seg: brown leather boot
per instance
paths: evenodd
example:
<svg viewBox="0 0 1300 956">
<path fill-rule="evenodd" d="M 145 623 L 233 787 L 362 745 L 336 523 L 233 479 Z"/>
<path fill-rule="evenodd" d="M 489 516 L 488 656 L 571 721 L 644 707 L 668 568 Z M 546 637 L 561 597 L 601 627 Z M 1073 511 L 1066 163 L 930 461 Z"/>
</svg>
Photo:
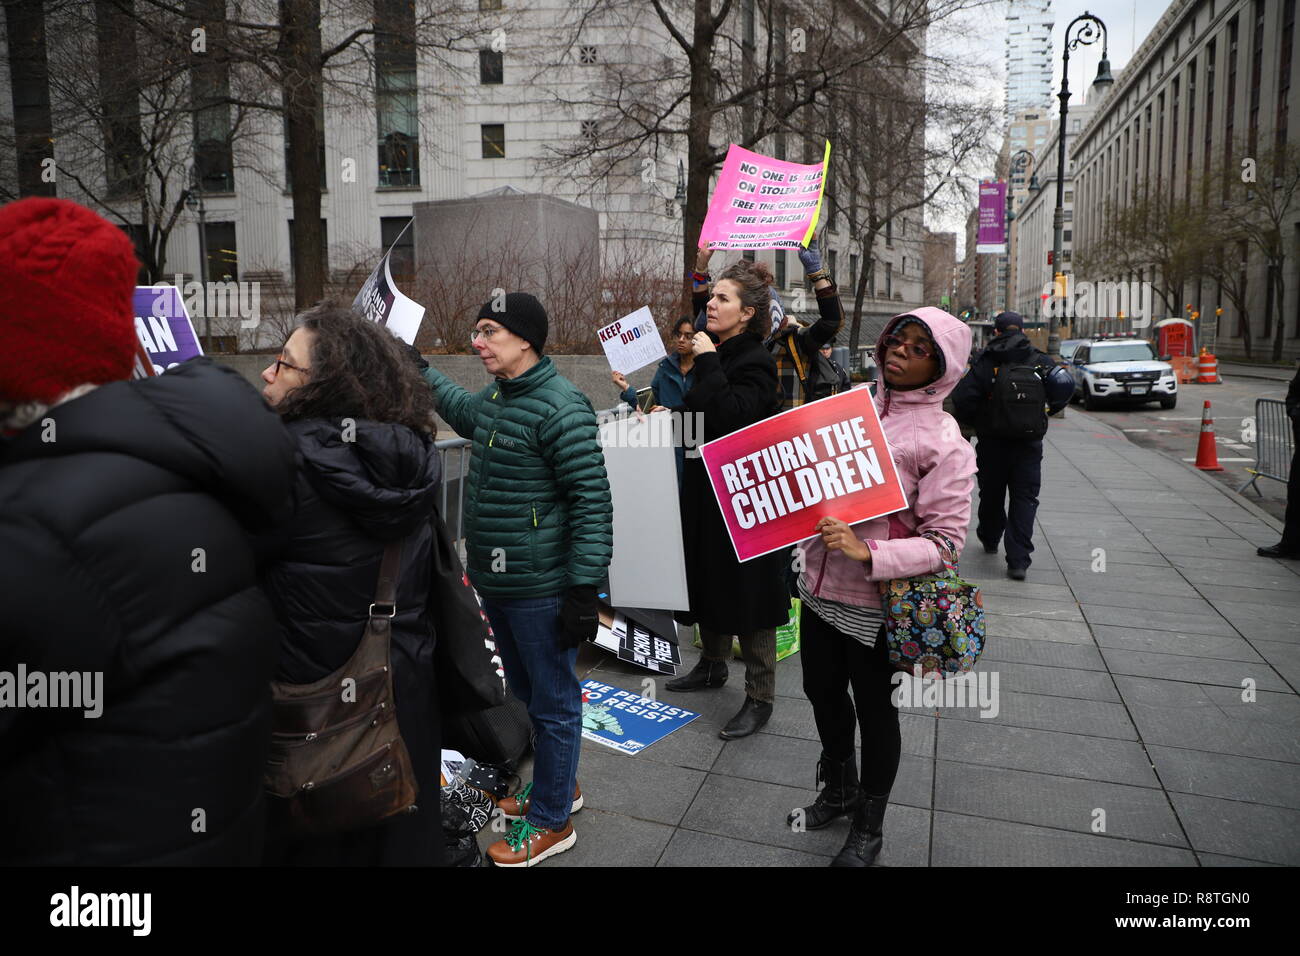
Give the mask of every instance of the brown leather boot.
<svg viewBox="0 0 1300 956">
<path fill-rule="evenodd" d="M 500 799 L 497 803 L 502 815 L 508 819 L 517 819 L 526 816 L 531 804 L 531 795 L 533 783 L 529 782 L 517 794 Z M 574 798 L 571 808 L 571 813 L 575 813 L 582 809 L 584 802 L 580 787 L 575 784 Z"/>
<path fill-rule="evenodd" d="M 531 867 L 554 855 L 564 852 L 576 843 L 576 833 L 570 820 L 562 829 L 552 830 L 537 828 L 528 823 L 526 819 L 518 819 L 512 826 L 505 837 L 488 847 L 488 855 L 494 865 L 501 867 Z"/>
</svg>

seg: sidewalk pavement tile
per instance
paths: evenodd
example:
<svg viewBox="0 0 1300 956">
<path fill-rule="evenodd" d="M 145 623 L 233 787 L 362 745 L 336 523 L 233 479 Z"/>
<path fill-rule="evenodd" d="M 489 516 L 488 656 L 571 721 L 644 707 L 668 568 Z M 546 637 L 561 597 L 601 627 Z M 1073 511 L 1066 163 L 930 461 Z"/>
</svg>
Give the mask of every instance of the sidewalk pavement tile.
<svg viewBox="0 0 1300 956">
<path fill-rule="evenodd" d="M 1250 662 L 1257 662 L 1263 659 L 1251 646 L 1251 642 L 1237 636 L 1210 635 L 1172 631 L 1149 630 L 1139 627 L 1125 627 L 1110 625 L 1098 625 L 1092 628 L 1098 644 L 1104 649 L 1111 648 Z"/>
<path fill-rule="evenodd" d="M 1109 675 L 1104 671 L 999 661 L 997 665 L 1000 692 L 1014 692 L 1070 698 L 1107 701 L 1120 701 L 1119 696 Z"/>
<path fill-rule="evenodd" d="M 1292 644 L 1254 639 L 1252 643 L 1258 651 L 1289 683 L 1293 690 L 1300 687 L 1300 644 Z"/>
<path fill-rule="evenodd" d="M 1029 617 L 1047 620 L 1079 623 L 1085 620 L 1075 603 L 1064 604 L 1054 601 L 1034 600 L 1020 597 L 991 596 L 984 601 L 986 611 L 992 609 L 999 614 L 1018 617 Z M 1028 572 L 1031 576 L 1033 572 L 1032 566 Z"/>
<path fill-rule="evenodd" d="M 987 632 L 990 640 L 1000 637 L 1071 644 L 1090 645 L 1094 643 L 1088 625 L 1082 622 L 1053 620 L 1017 616 L 986 610 L 985 619 Z"/>
<path fill-rule="evenodd" d="M 1193 535 L 1198 538 L 1227 539 L 1233 541 L 1241 541 L 1241 536 L 1236 529 L 1236 521 L 1232 529 L 1216 519 L 1203 514 L 1191 519 L 1170 517 L 1166 518 L 1148 517 L 1133 519 L 1133 526 L 1142 533 L 1152 535 L 1189 536 Z"/>
<path fill-rule="evenodd" d="M 584 802 L 596 809 L 671 825 L 678 825 L 706 776 L 702 771 L 643 761 L 637 756 L 628 756 L 585 740 L 580 755 L 579 779 L 583 784 Z"/>
<path fill-rule="evenodd" d="M 940 723 L 937 756 L 941 759 L 1156 788 L 1159 784 L 1140 743 L 1065 733 L 993 725 L 988 722 L 945 720 Z"/>
<path fill-rule="evenodd" d="M 999 684 L 999 710 L 996 718 L 982 718 L 977 708 L 948 708 L 943 711 L 944 717 L 991 722 L 1005 726 L 1079 734 L 1091 737 L 1107 737 L 1125 740 L 1137 740 L 1138 735 L 1122 703 L 1077 699 L 1004 691 Z"/>
<path fill-rule="evenodd" d="M 1078 603 L 1129 609 L 1188 613 L 1195 614 L 1213 614 L 1213 605 L 1204 599 L 1189 584 L 1185 593 L 1175 595 L 1130 590 L 1136 585 L 1117 579 L 1113 579 L 1103 582 L 1075 582 L 1073 586 Z"/>
<path fill-rule="evenodd" d="M 1217 611 L 1246 637 L 1256 636 L 1268 639 L 1300 642 L 1300 608 L 1253 603 L 1220 602 L 1216 602 Z"/>
<path fill-rule="evenodd" d="M 718 737 L 716 731 L 693 730 L 701 719 L 697 719 L 655 742 L 636 755 L 634 759 L 703 771 L 707 771 L 712 767 L 723 747 L 725 742 Z M 600 745 L 584 743 L 584 749 L 588 746 L 598 747 Z"/>
<path fill-rule="evenodd" d="M 1255 703 L 1240 703 L 1241 690 L 1120 675 L 1115 680 L 1143 739 L 1149 745 L 1160 745 L 1272 760 L 1300 762 L 1300 729 L 1295 718 L 1273 703 L 1273 699 L 1282 698 L 1293 708 L 1297 701 L 1296 694 L 1260 694 Z M 1239 705 L 1235 706 L 1214 691 L 1230 695 Z"/>
<path fill-rule="evenodd" d="M 1196 866 L 1195 856 L 1185 849 L 1132 841 L 1086 832 L 1075 832 L 935 811 L 931 859 L 933 865 L 970 866 Z"/>
<path fill-rule="evenodd" d="M 1256 571 L 1243 564 L 1237 564 L 1232 567 L 1213 569 L 1194 567 L 1183 567 L 1181 572 L 1188 582 L 1196 586 L 1205 585 L 1230 586 L 1291 592 L 1297 588 L 1296 575 L 1285 570 L 1275 570 L 1279 562 L 1260 562 L 1265 565 Z"/>
<path fill-rule="evenodd" d="M 654 867 L 674 833 L 674 827 L 586 807 L 573 818 L 577 839 L 573 848 L 539 865 L 562 867 L 618 866 Z"/>
<path fill-rule="evenodd" d="M 1253 678 L 1257 688 L 1262 691 L 1289 692 L 1290 688 L 1265 662 L 1229 661 L 1176 654 L 1167 654 L 1109 648 L 1103 651 L 1112 674 L 1148 677 L 1201 684 L 1212 684 L 1241 688 L 1243 679 Z"/>
<path fill-rule="evenodd" d="M 971 574 L 968 578 L 979 584 L 984 595 L 986 605 L 990 603 L 992 598 L 1021 597 L 1036 600 L 1074 603 L 1074 596 L 1069 586 L 1063 583 L 1056 585 L 1029 581 L 1019 582 L 1003 577 L 991 577 L 987 579 L 975 579 Z M 1039 565 L 1035 564 L 1033 568 L 1034 572 L 1039 572 Z"/>
<path fill-rule="evenodd" d="M 819 740 L 811 704 L 804 700 L 795 700 L 788 698 L 779 698 L 774 708 L 772 716 L 762 732 L 777 735 L 815 741 Z M 927 757 L 933 756 L 933 742 L 934 738 L 933 717 L 905 710 L 900 715 L 900 728 L 903 752 Z M 729 742 L 729 746 L 744 745 L 742 740 Z"/>
<path fill-rule="evenodd" d="M 1116 580 L 1129 586 L 1130 590 L 1136 587 L 1140 590 L 1150 585 L 1181 586 L 1188 583 L 1178 569 L 1163 562 L 1134 565 L 1128 564 L 1115 565 L 1111 563 L 1107 554 L 1105 571 L 1095 570 L 1090 556 L 1085 556 L 1079 560 L 1058 558 L 1063 573 L 1072 587 L 1076 584 L 1087 586 L 1097 578 L 1104 578 L 1108 581 Z"/>
<path fill-rule="evenodd" d="M 1300 810 L 1300 764 L 1265 760 L 1153 745 L 1148 745 L 1147 749 L 1165 790 Z"/>
<path fill-rule="evenodd" d="M 995 661 L 1102 671 L 1106 666 L 1097 648 L 1088 645 L 1038 641 L 997 635 L 988 639 L 981 662 Z"/>
<path fill-rule="evenodd" d="M 1289 809 L 1173 792 L 1171 799 L 1195 849 L 1293 866 L 1300 865 L 1300 843 L 1293 836 L 1300 831 L 1300 811 Z"/>
<path fill-rule="evenodd" d="M 1205 583 L 1197 586 L 1203 596 L 1216 604 L 1220 602 L 1249 603 L 1290 608 L 1293 612 L 1300 608 L 1300 587 L 1289 590 L 1279 590 Z"/>
<path fill-rule="evenodd" d="M 1231 636 L 1235 634 L 1232 625 L 1216 615 L 1201 615 L 1171 611 L 1140 611 L 1129 608 L 1115 608 L 1102 605 L 1083 603 L 1082 609 L 1086 619 L 1090 625 L 1144 626 L 1152 629 L 1176 631 L 1186 631 Z"/>
<path fill-rule="evenodd" d="M 1257 558 L 1255 544 L 1240 538 L 1232 540 L 1191 535 L 1152 534 L 1147 536 L 1153 547 L 1171 558 L 1178 556 L 1217 556 L 1226 563 L 1243 558 Z"/>
<path fill-rule="evenodd" d="M 1050 827 L 1091 835 L 1098 809 L 1105 811 L 1104 832 L 1108 836 L 1182 847 L 1188 845 L 1166 795 L 1159 790 L 1037 773 L 968 765 L 939 760 L 936 768 L 935 809 L 1006 821 Z"/>
<path fill-rule="evenodd" d="M 1132 564 L 1145 565 L 1165 562 L 1161 559 L 1159 549 L 1145 538 L 1134 532 L 1120 538 L 1100 533 L 1095 534 L 1085 528 L 1080 530 L 1084 533 L 1069 536 L 1048 535 L 1052 553 L 1060 560 L 1092 561 L 1094 548 L 1102 548 L 1106 551 L 1107 564 Z"/>
<path fill-rule="evenodd" d="M 1080 573 L 1078 569 L 1071 569 L 1069 579 L 1073 599 L 1082 603 L 1115 603 L 1120 606 L 1113 598 L 1145 597 L 1157 601 L 1152 607 L 1156 609 L 1175 610 L 1179 607 L 1174 601 L 1201 600 L 1198 589 L 1174 569 L 1155 569 L 1163 573 L 1138 577 L 1126 568 L 1122 573 L 1094 572 L 1089 568 L 1086 573 Z"/>
<path fill-rule="evenodd" d="M 1199 853 L 1198 857 L 1203 867 L 1273 867 L 1282 865 L 1263 861 L 1251 860 L 1215 854 Z"/>
<path fill-rule="evenodd" d="M 691 830 L 677 830 L 673 834 L 657 865 L 661 867 L 824 867 L 828 865 L 829 855 L 819 855 Z"/>
<path fill-rule="evenodd" d="M 694 830 L 827 856 L 837 853 L 844 843 L 847 830 L 834 826 L 814 831 L 794 832 L 786 822 L 792 809 L 809 804 L 814 794 L 811 790 L 761 782 L 745 781 L 711 774 L 695 798 L 680 825 L 681 829 Z"/>
</svg>

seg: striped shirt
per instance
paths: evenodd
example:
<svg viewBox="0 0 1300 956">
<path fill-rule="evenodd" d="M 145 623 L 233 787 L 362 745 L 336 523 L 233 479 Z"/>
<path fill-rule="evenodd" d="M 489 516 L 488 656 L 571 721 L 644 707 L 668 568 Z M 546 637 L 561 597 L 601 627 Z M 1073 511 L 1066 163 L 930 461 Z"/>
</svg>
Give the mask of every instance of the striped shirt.
<svg viewBox="0 0 1300 956">
<path fill-rule="evenodd" d="M 874 648 L 879 630 L 884 623 L 882 608 L 848 604 L 812 595 L 805 582 L 804 577 L 800 575 L 798 585 L 801 602 L 825 622 L 844 634 L 853 638 L 870 648 Z"/>
</svg>

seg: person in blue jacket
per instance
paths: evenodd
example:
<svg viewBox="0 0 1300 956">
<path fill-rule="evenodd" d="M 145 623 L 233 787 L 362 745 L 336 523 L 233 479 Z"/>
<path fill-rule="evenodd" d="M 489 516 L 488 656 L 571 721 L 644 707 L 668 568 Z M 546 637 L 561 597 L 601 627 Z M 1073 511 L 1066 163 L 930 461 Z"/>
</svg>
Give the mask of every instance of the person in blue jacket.
<svg viewBox="0 0 1300 956">
<path fill-rule="evenodd" d="M 660 362 L 651 383 L 655 407 L 671 408 L 685 405 L 685 396 L 694 383 L 694 366 L 695 358 L 692 348 L 692 340 L 695 330 L 693 321 L 688 315 L 678 319 L 671 333 L 669 354 Z M 633 408 L 637 407 L 636 390 L 630 386 L 624 374 L 615 370 L 611 375 L 612 380 L 621 390 L 620 398 Z M 685 448 L 680 445 L 675 448 L 678 482 L 680 488 L 683 473 Z"/>
</svg>

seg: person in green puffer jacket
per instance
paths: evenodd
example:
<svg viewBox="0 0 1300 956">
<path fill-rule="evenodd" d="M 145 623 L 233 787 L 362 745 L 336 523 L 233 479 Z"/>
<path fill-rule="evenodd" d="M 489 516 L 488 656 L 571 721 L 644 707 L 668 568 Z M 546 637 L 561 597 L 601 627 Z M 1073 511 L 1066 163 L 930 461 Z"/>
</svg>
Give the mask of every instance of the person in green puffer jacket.
<svg viewBox="0 0 1300 956">
<path fill-rule="evenodd" d="M 536 297 L 512 292 L 482 305 L 470 341 L 494 381 L 477 394 L 468 392 L 431 366 L 424 372 L 440 414 L 458 434 L 474 442 L 464 505 L 468 573 L 489 618 L 511 690 L 527 707 L 536 732 L 534 779 L 528 790 L 500 802 L 501 813 L 516 820 L 506 837 L 489 848 L 489 855 L 498 866 L 530 866 L 571 847 L 577 838 L 569 816 L 583 805 L 576 781 L 581 735 L 581 691 L 575 673 L 577 646 L 597 633 L 597 589 L 603 585 L 612 553 L 612 502 L 594 412 L 588 399 L 543 354 L 549 319 Z"/>
</svg>

